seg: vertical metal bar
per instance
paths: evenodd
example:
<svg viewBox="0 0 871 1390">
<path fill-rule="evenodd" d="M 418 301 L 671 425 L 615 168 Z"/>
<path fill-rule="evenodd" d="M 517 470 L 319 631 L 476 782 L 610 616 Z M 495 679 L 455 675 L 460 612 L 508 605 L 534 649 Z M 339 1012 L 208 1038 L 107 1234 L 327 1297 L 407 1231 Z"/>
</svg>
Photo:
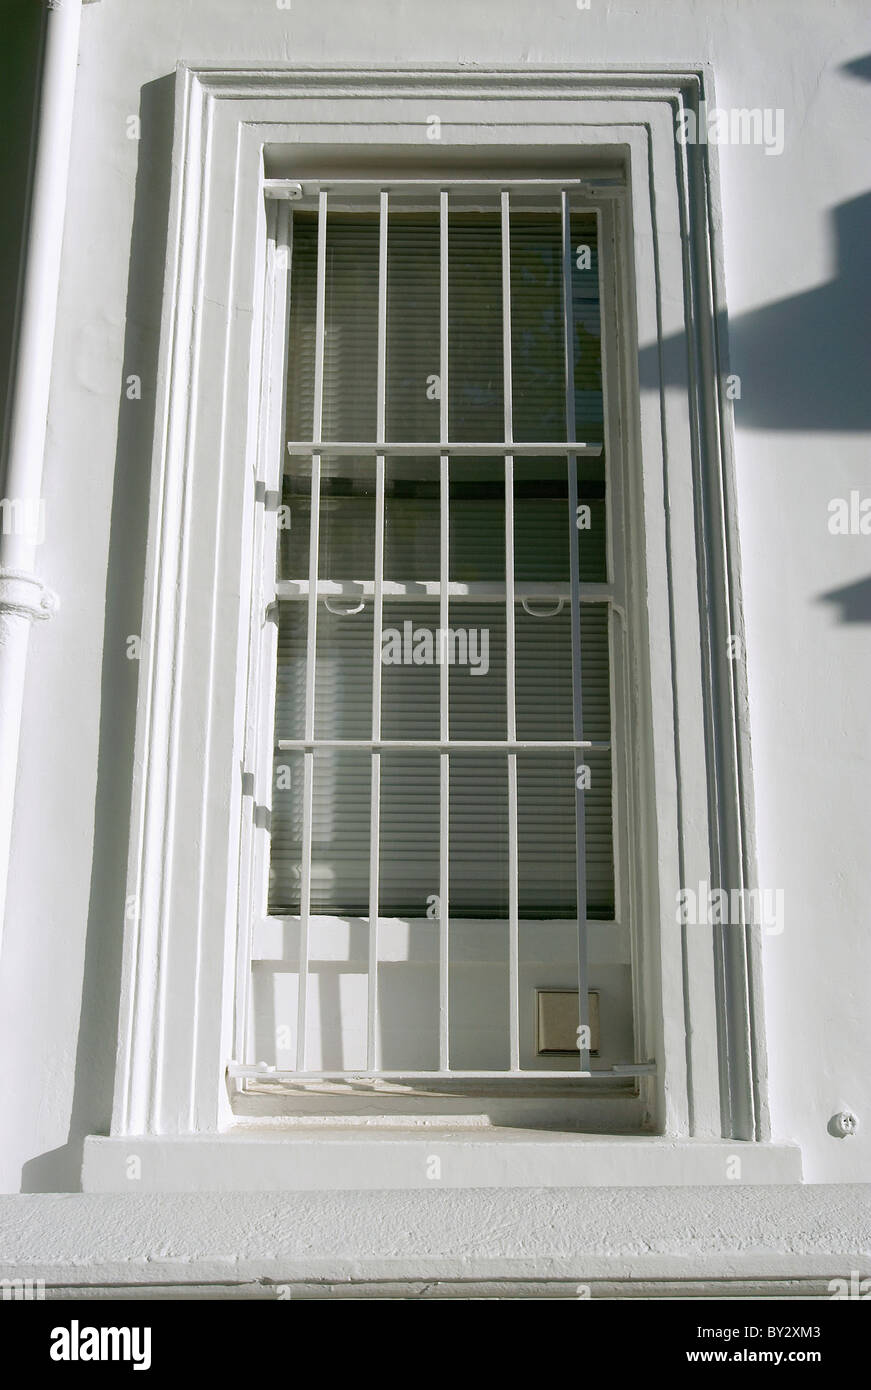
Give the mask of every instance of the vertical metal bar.
<svg viewBox="0 0 871 1390">
<path fill-rule="evenodd" d="M 377 1035 L 378 1009 L 378 944 L 381 753 L 374 750 L 371 757 L 368 1001 L 367 1067 L 372 1072 L 379 1067 Z M 381 733 L 383 570 L 385 505 L 385 455 L 377 455 L 376 461 L 375 572 L 374 577 L 373 624 L 372 738 L 377 741 Z M 384 442 L 386 423 L 387 256 L 388 193 L 382 192 L 380 196 L 376 438 L 377 442 Z"/>
<path fill-rule="evenodd" d="M 386 434 L 386 359 L 387 313 L 388 192 L 382 192 L 380 196 L 379 235 L 379 287 L 378 310 L 376 437 L 377 442 L 385 441 Z"/>
<path fill-rule="evenodd" d="M 301 873 L 298 975 L 299 984 L 297 1038 L 297 1070 L 305 1071 L 309 945 L 314 753 L 309 751 L 304 753 L 303 831 Z M 314 737 L 316 644 L 317 640 L 317 593 L 319 532 L 320 454 L 312 455 L 309 586 L 307 617 L 305 696 L 305 738 L 311 741 Z"/>
<path fill-rule="evenodd" d="M 450 776 L 449 753 L 440 754 L 439 907 L 439 1054 L 441 1071 L 449 1069 L 449 802 Z M 440 691 L 440 739 L 449 738 L 449 670 L 446 660 L 446 633 L 449 626 L 448 584 L 449 578 L 449 457 L 443 452 L 440 461 L 440 634 L 437 646 L 441 657 L 439 669 Z M 447 442 L 449 422 L 448 407 L 448 330 L 449 252 L 448 193 L 443 190 L 440 194 L 440 438 L 443 447 Z"/>
<path fill-rule="evenodd" d="M 306 1068 L 307 1010 L 311 876 L 314 754 L 306 751 L 303 755 L 304 765 L 302 858 L 301 863 L 299 947 L 298 960 L 297 1056 L 297 1070 L 303 1072 Z"/>
<path fill-rule="evenodd" d="M 448 440 L 449 417 L 448 410 L 449 388 L 448 331 L 449 252 L 448 195 L 447 190 L 440 193 L 440 364 L 439 381 L 440 403 L 440 441 L 444 446 Z"/>
<path fill-rule="evenodd" d="M 509 956 L 509 1045 L 511 1070 L 518 1070 L 520 1065 L 519 1004 L 518 810 L 517 793 L 517 758 L 515 753 L 508 753 Z M 505 562 L 507 738 L 516 741 L 515 616 L 514 573 L 514 497 L 513 454 L 505 454 Z M 503 191 L 501 196 L 503 362 L 504 438 L 509 444 L 513 440 L 510 220 L 509 192 Z"/>
<path fill-rule="evenodd" d="M 440 1069 L 445 1070 L 449 1068 L 449 925 L 448 902 L 449 876 L 449 753 L 440 754 L 440 838 L 439 917 L 440 1047 Z M 449 626 L 448 580 L 449 574 L 449 458 L 442 454 L 440 461 L 440 629 L 437 645 L 439 660 L 439 676 L 440 740 L 449 739 L 449 672 L 445 634 Z"/>
<path fill-rule="evenodd" d="M 567 458 L 568 514 L 570 557 L 574 739 L 583 739 L 582 674 L 577 513 L 578 504 L 577 455 L 570 453 Z M 569 195 L 564 189 L 561 194 L 561 211 L 563 266 L 563 311 L 565 338 L 565 395 L 567 442 L 576 443 L 574 379 L 574 332 L 572 286 L 573 250 L 572 246 Z M 575 776 L 579 1015 L 580 1026 L 589 1029 L 585 824 L 584 789 L 578 786 L 579 777 Z M 589 1048 L 583 1045 L 585 1038 L 579 1034 L 581 1045 L 579 1051 L 579 1067 L 581 1071 L 589 1070 Z"/>
<path fill-rule="evenodd" d="M 319 194 L 316 296 L 316 323 L 313 416 L 313 442 L 320 443 L 322 439 L 324 360 L 326 271 L 327 209 L 327 192 L 322 190 Z"/>
<path fill-rule="evenodd" d="M 297 1069 L 304 1072 L 306 1062 L 307 1000 L 308 992 L 314 754 L 308 751 L 304 755 L 303 827 L 301 874 L 298 974 Z M 317 601 L 321 456 L 319 451 L 312 454 L 310 548 L 305 695 L 305 739 L 314 740 L 316 642 L 317 638 Z M 322 190 L 319 195 L 313 419 L 313 443 L 319 445 L 322 437 L 325 323 L 326 273 L 327 194 Z"/>
<path fill-rule="evenodd" d="M 443 1071 L 449 1070 L 449 916 L 448 909 L 449 861 L 449 753 L 441 753 L 440 758 L 440 833 L 439 914 L 439 1068 Z"/>
</svg>

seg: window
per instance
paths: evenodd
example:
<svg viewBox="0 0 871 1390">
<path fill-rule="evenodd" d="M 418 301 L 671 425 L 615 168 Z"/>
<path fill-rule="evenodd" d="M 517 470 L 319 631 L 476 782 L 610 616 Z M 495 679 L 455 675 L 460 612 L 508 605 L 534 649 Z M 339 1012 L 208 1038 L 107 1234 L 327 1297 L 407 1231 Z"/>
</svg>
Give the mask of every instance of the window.
<svg viewBox="0 0 871 1390">
<path fill-rule="evenodd" d="M 730 656 L 729 636 L 741 631 L 730 420 L 719 322 L 724 312 L 715 147 L 675 144 L 675 125 L 709 93 L 704 72 L 197 69 L 180 65 L 150 503 L 124 940 L 125 947 L 112 1158 L 123 1166 L 124 1136 L 217 1133 L 246 1115 L 329 1110 L 326 1079 L 300 1098 L 299 1071 L 369 1074 L 342 1087 L 363 1110 L 383 1104 L 377 1074 L 412 1069 L 437 1080 L 447 1042 L 446 1106 L 467 1086 L 492 1115 L 548 1113 L 552 1091 L 568 1128 L 658 1128 L 671 1136 L 765 1138 L 768 1130 L 758 928 L 680 930 L 675 903 L 686 885 L 754 883 L 744 668 Z M 508 615 L 514 616 L 515 720 L 546 711 L 522 693 L 534 641 L 565 653 L 560 623 L 580 635 L 583 739 L 612 746 L 589 750 L 583 841 L 587 984 L 601 1031 L 588 1070 L 564 1051 L 567 989 L 581 991 L 571 873 L 530 877 L 529 823 L 553 858 L 567 825 L 523 778 L 555 754 L 512 747 L 508 729 Z M 545 312 L 514 292 L 523 267 L 523 225 L 548 219 L 573 284 L 572 321 L 589 325 L 599 289 L 603 439 L 591 439 L 598 382 L 573 381 L 577 440 L 524 412 L 564 409 L 558 365 L 566 324 L 554 285 L 544 343 L 522 316 Z M 375 587 L 381 577 L 380 639 L 422 604 L 429 628 L 467 629 L 466 662 L 415 666 L 376 660 Z M 381 185 L 387 193 L 388 255 L 414 217 L 429 232 L 413 239 L 419 270 L 393 255 L 394 289 L 411 278 L 416 313 L 382 296 Z M 546 539 L 564 505 L 566 549 L 573 479 L 592 526 L 577 533 L 578 593 Z M 597 278 L 563 255 L 573 219 L 595 213 Z M 293 730 L 288 681 L 300 680 L 302 634 L 314 653 L 314 697 L 300 706 L 313 727 Z M 421 836 L 419 858 L 407 880 L 381 846 L 387 829 Z M 505 352 L 502 191 L 509 192 L 510 350 Z M 605 579 L 594 578 L 597 485 L 604 467 Z M 467 633 L 489 625 L 488 675 L 472 675 Z M 608 731 L 593 689 L 594 652 L 608 649 Z M 598 818 L 595 756 L 611 765 L 611 819 Z M 438 797 L 412 777 L 410 755 L 438 763 Z M 316 478 L 317 543 L 305 563 L 305 508 Z M 523 954 L 527 940 L 560 946 L 531 977 Z M 306 1029 L 300 1034 L 299 935 L 307 935 Z M 463 181 L 486 176 L 480 208 L 463 204 Z M 514 545 L 514 565 L 497 574 L 501 526 Z M 413 1076 L 417 1108 L 436 1108 L 430 1083 Z M 485 794 L 506 808 L 483 823 L 474 810 Z M 326 195 L 323 250 L 322 309 L 318 302 L 321 194 Z M 308 796 L 333 819 L 303 825 Z M 369 933 L 374 866 L 383 910 Z M 442 192 L 448 199 L 447 265 L 442 261 Z M 505 362 L 512 363 L 510 431 L 506 427 Z M 441 116 L 442 145 L 426 137 L 431 112 Z M 416 207 L 404 181 L 429 176 Z M 314 375 L 321 360 L 321 413 L 314 421 Z M 295 304 L 284 292 L 298 272 L 306 285 Z M 420 793 L 414 820 L 403 813 L 409 786 Z M 370 1057 L 370 990 L 380 1013 Z M 370 723 L 380 681 L 380 747 Z M 321 1018 L 344 1022 L 325 1047 Z M 517 767 L 516 840 L 508 775 Z M 666 344 L 684 346 L 659 374 Z M 290 786 L 277 787 L 276 765 L 290 768 Z"/>
<path fill-rule="evenodd" d="M 272 184 L 272 261 L 287 352 L 282 489 L 264 512 L 264 636 L 257 658 L 275 695 L 262 701 L 263 757 L 273 756 L 270 803 L 258 831 L 264 919 L 255 934 L 249 1056 L 291 1081 L 351 1077 L 500 1079 L 630 1075 L 647 1069 L 635 1059 L 626 871 L 613 829 L 628 807 L 616 746 L 625 743 L 626 715 L 611 653 L 626 642 L 621 549 L 612 545 L 609 456 L 602 375 L 601 222 L 611 223 L 578 179 L 415 181 Z M 561 1050 L 548 1045 L 539 1011 L 564 1003 L 568 986 L 586 1003 Z M 242 1064 L 235 1073 L 257 1079 L 263 1068 Z"/>
</svg>

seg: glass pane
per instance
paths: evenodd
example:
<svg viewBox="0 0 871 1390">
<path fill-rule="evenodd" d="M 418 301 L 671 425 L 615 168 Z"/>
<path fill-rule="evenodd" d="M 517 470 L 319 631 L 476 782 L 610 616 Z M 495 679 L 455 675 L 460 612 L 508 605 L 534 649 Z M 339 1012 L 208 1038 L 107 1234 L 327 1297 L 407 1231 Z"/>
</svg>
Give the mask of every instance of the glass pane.
<svg viewBox="0 0 871 1390">
<path fill-rule="evenodd" d="M 385 600 L 383 607 L 382 632 L 382 738 L 387 739 L 435 739 L 439 737 L 439 667 L 436 661 L 439 620 L 439 602 Z"/>
<path fill-rule="evenodd" d="M 424 581 L 438 582 L 440 572 L 440 462 L 438 458 L 400 458 L 387 457 L 386 462 L 384 565 L 384 580 L 408 583 Z"/>
<path fill-rule="evenodd" d="M 449 909 L 451 917 L 508 918 L 507 756 L 503 753 L 476 752 L 451 754 L 449 776 Z"/>
<path fill-rule="evenodd" d="M 268 908 L 270 915 L 297 915 L 300 909 L 300 889 L 302 840 L 304 756 L 302 752 L 281 752 L 277 750 L 274 755 L 272 802 L 270 821 L 270 862 Z"/>
<path fill-rule="evenodd" d="M 374 458 L 357 459 L 340 456 L 322 456 L 321 463 L 318 562 L 318 579 L 372 581 L 374 576 L 376 495 Z M 280 578 L 294 580 L 309 579 L 311 504 L 311 458 L 294 457 L 287 460 L 282 487 L 282 502 L 278 520 Z"/>
<path fill-rule="evenodd" d="M 601 337 L 597 227 L 595 215 L 571 213 L 570 220 L 573 253 L 572 262 L 572 286 L 574 345 L 574 384 L 576 439 L 588 443 L 602 442 L 604 438 L 601 356 Z"/>
<path fill-rule="evenodd" d="M 556 753 L 521 753 L 517 755 L 518 803 L 518 897 L 520 918 L 577 918 L 575 783 L 575 759 L 571 752 Z"/>
<path fill-rule="evenodd" d="M 312 462 L 310 457 L 288 457 L 285 461 L 280 512 L 278 517 L 279 575 L 281 579 L 307 580 L 309 576 L 310 551 L 311 495 L 311 478 Z"/>
<path fill-rule="evenodd" d="M 376 492 L 374 459 L 357 459 L 324 456 L 321 465 L 318 573 L 320 579 L 370 581 L 374 578 L 375 556 L 375 524 Z"/>
<path fill-rule="evenodd" d="M 514 212 L 511 216 L 510 244 L 511 264 L 512 364 L 514 439 L 520 442 L 566 439 L 565 402 L 565 355 L 562 298 L 562 240 L 560 211 L 556 209 L 552 212 Z"/>
<path fill-rule="evenodd" d="M 296 600 L 279 603 L 275 720 L 275 739 L 302 739 L 305 735 L 305 686 L 306 670 L 307 606 L 305 601 Z"/>
<path fill-rule="evenodd" d="M 375 439 L 376 412 L 379 227 L 377 211 L 354 213 L 327 213 L 322 439 L 344 441 Z M 315 355 L 318 218 L 313 211 L 294 212 L 292 229 L 287 424 L 289 438 L 299 440 L 312 438 Z"/>
<path fill-rule="evenodd" d="M 356 750 L 325 750 L 314 754 L 311 893 L 312 914 L 367 915 L 369 908 L 369 871 L 371 754 Z"/>
<path fill-rule="evenodd" d="M 463 1070 L 507 1068 L 509 1064 L 508 872 L 507 757 L 504 753 L 475 752 L 451 754 L 449 774 L 449 1046 L 451 1067 Z"/>
<path fill-rule="evenodd" d="M 375 211 L 361 214 L 328 213 L 327 224 L 327 260 L 325 313 L 323 422 L 322 439 L 342 441 L 375 440 L 377 400 L 377 342 L 379 254 L 379 218 Z"/>
<path fill-rule="evenodd" d="M 505 584 L 505 467 L 503 459 L 452 459 L 450 460 L 449 575 L 452 581 L 470 582 L 493 581 Z"/>
<path fill-rule="evenodd" d="M 381 752 L 380 850 L 379 908 L 381 916 L 401 916 L 432 920 L 436 917 L 439 891 L 439 830 L 440 778 L 439 755 L 428 750 L 392 751 Z"/>
<path fill-rule="evenodd" d="M 290 286 L 288 372 L 286 406 L 286 424 L 287 438 L 293 440 L 312 439 L 315 360 L 317 245 L 317 213 L 299 211 L 292 214 L 292 240 Z"/>
<path fill-rule="evenodd" d="M 373 610 L 370 602 L 359 612 L 340 611 L 346 605 L 354 606 L 354 600 L 342 597 L 330 601 L 336 611 L 331 611 L 323 601 L 319 603 L 317 612 L 314 733 L 316 738 L 331 739 L 344 738 L 367 739 L 371 737 L 372 725 Z"/>
<path fill-rule="evenodd" d="M 312 855 L 310 905 L 311 914 L 362 916 L 368 914 L 371 754 L 355 750 L 324 750 L 314 754 L 313 767 Z M 303 753 L 276 753 L 271 823 L 270 914 L 299 914 L 303 828 L 304 757 Z"/>
<path fill-rule="evenodd" d="M 494 207 L 492 211 L 452 211 L 449 215 L 448 253 L 449 259 L 448 317 L 449 375 L 449 439 L 456 441 L 496 441 L 504 437 L 502 314 L 502 249 L 500 212 Z"/>
<path fill-rule="evenodd" d="M 440 277 L 439 212 L 435 203 L 431 212 L 388 212 L 387 370 L 386 389 L 387 440 L 417 442 L 439 440 L 440 402 Z"/>
<path fill-rule="evenodd" d="M 497 740 L 507 737 L 506 666 L 506 627 L 504 603 L 483 603 L 452 600 L 449 605 L 449 626 L 442 645 L 443 656 L 449 666 L 449 731 L 451 739 Z"/>
<path fill-rule="evenodd" d="M 584 786 L 586 865 L 587 917 L 592 920 L 614 920 L 614 873 L 612 800 L 611 753 L 606 751 L 586 750 L 580 755 L 588 771 L 582 779 Z"/>
<path fill-rule="evenodd" d="M 583 603 L 581 609 L 583 738 L 607 742 L 611 738 L 610 689 L 609 610 L 607 604 Z"/>
<path fill-rule="evenodd" d="M 573 530 L 577 538 L 580 582 L 605 582 L 607 578 L 605 467 L 603 459 L 580 458 L 576 462 L 579 512 L 571 529 L 568 513 L 567 461 L 563 458 L 539 459 L 516 458 L 514 462 L 515 538 L 515 582 L 569 581 L 569 537 Z"/>
<path fill-rule="evenodd" d="M 551 616 L 530 616 L 519 603 L 515 608 L 516 690 L 517 733 L 519 739 L 548 740 L 570 740 L 574 739 L 573 722 L 571 615 L 570 606 L 566 602 L 561 611 Z M 536 600 L 529 606 L 544 613 L 553 608 L 553 602 L 546 599 Z"/>
</svg>

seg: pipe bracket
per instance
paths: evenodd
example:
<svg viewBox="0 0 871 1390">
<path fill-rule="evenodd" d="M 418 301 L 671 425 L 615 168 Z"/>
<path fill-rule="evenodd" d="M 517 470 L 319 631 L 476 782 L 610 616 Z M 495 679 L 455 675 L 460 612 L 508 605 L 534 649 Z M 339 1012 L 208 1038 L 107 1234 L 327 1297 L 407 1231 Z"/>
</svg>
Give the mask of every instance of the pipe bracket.
<svg viewBox="0 0 871 1390">
<path fill-rule="evenodd" d="M 30 618 L 35 621 L 42 621 L 52 617 L 59 608 L 59 597 L 35 575 L 26 571 L 0 567 L 0 614 L 9 613 Z"/>
</svg>

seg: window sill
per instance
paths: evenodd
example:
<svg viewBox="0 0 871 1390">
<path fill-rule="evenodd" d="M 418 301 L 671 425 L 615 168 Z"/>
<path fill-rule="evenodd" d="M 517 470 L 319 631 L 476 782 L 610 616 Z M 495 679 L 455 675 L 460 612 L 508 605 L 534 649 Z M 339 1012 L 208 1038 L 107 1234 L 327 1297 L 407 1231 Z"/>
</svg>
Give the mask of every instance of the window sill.
<svg viewBox="0 0 871 1390">
<path fill-rule="evenodd" d="M 48 1298 L 120 1298 L 373 1299 L 518 1298 L 831 1297 L 830 1279 L 871 1273 L 867 1252 L 871 1189 L 859 1185 L 733 1184 L 711 1187 L 469 1191 L 370 1192 L 181 1194 L 133 1192 L 98 1194 L 37 1194 L 0 1197 L 0 1225 L 5 1235 L 0 1277 L 44 1279 Z"/>
<path fill-rule="evenodd" d="M 801 1183 L 801 1153 L 796 1145 L 675 1139 L 661 1136 L 609 1136 L 439 1124 L 419 1126 L 260 1124 L 213 1135 L 90 1137 L 85 1140 L 82 1180 L 84 1192 L 280 1192 L 372 1190 L 542 1188 L 729 1186 Z"/>
</svg>

